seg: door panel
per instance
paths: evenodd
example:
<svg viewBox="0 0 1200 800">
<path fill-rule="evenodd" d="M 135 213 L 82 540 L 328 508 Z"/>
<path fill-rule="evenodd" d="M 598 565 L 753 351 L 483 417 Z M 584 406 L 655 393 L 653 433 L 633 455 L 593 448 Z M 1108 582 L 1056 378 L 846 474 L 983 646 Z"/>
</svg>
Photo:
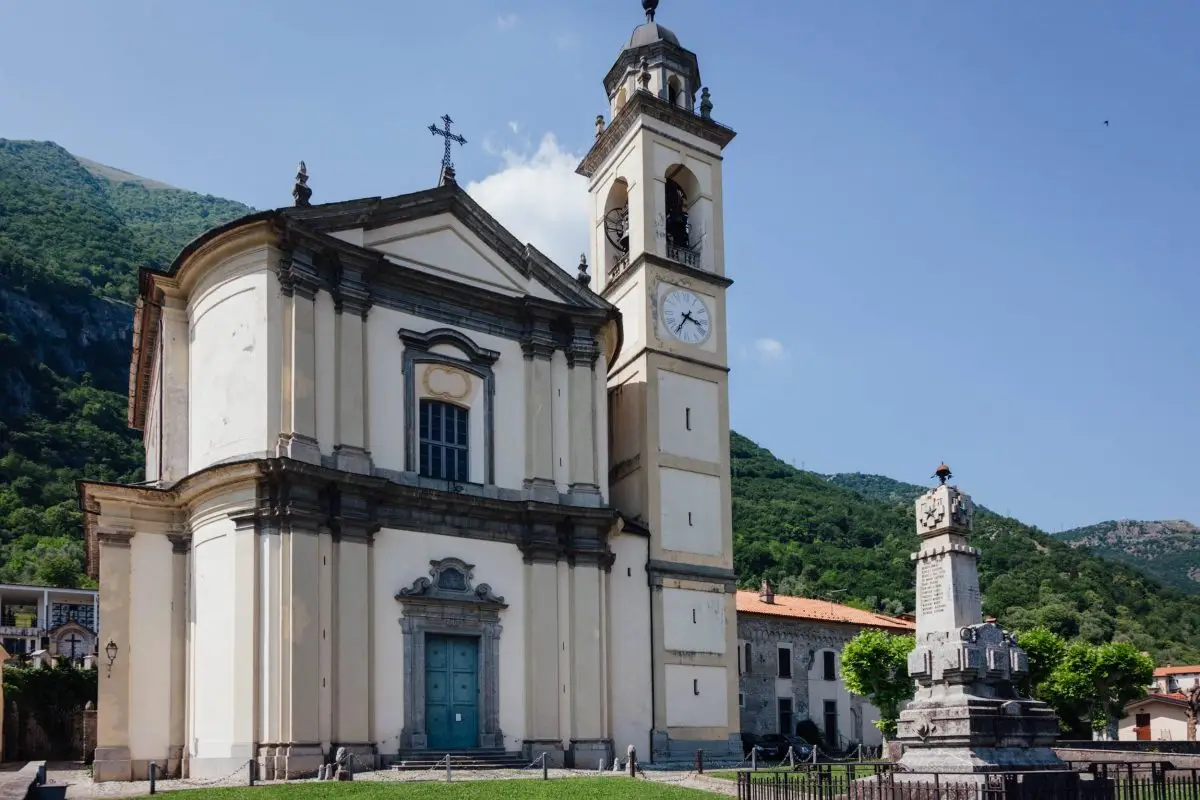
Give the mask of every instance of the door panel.
<svg viewBox="0 0 1200 800">
<path fill-rule="evenodd" d="M 428 744 L 429 749 L 458 749 L 473 748 L 478 745 L 478 640 L 473 638 L 428 635 L 426 641 L 426 713 Z"/>
</svg>

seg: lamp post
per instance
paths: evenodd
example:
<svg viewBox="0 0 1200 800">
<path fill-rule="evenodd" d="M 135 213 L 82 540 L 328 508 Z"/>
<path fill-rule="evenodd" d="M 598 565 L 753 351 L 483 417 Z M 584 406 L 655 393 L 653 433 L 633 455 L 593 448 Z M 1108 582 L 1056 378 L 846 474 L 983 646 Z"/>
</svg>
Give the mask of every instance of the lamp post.
<svg viewBox="0 0 1200 800">
<path fill-rule="evenodd" d="M 111 668 L 118 653 L 118 645 L 110 638 L 105 648 L 105 653 L 108 659 L 106 677 L 111 677 Z"/>
</svg>

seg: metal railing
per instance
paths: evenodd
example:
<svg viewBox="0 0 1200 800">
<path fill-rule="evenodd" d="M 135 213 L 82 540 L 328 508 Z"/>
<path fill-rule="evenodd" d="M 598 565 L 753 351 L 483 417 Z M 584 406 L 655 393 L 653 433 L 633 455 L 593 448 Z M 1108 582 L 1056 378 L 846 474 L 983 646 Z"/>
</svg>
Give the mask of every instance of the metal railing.
<svg viewBox="0 0 1200 800">
<path fill-rule="evenodd" d="M 822 765 L 807 769 L 767 772 L 742 770 L 737 773 L 737 798 L 744 800 L 1200 800 L 1200 770 L 1174 770 L 1167 764 L 1160 764 L 1149 772 L 1130 769 L 1096 770 L 1084 773 L 1068 770 L 1057 772 L 1019 772 L 966 775 L 902 772 L 880 765 L 848 765 L 842 766 Z"/>
</svg>

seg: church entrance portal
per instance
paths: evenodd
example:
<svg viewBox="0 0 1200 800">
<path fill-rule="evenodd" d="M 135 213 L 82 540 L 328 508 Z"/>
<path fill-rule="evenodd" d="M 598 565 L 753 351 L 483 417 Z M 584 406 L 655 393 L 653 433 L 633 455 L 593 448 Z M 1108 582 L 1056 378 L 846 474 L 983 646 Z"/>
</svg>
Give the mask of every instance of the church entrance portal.
<svg viewBox="0 0 1200 800">
<path fill-rule="evenodd" d="M 442 750 L 473 748 L 477 746 L 479 729 L 478 718 L 479 695 L 478 666 L 479 638 L 426 634 L 426 719 L 429 749 Z"/>
</svg>

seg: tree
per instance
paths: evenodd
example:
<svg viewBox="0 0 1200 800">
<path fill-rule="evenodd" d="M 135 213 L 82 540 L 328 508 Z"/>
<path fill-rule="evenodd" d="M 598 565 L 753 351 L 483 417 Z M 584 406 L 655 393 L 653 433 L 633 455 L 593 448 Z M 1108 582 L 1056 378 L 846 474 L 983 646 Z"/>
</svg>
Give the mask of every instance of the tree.
<svg viewBox="0 0 1200 800">
<path fill-rule="evenodd" d="M 1036 627 L 1029 630 L 1018 632 L 1018 641 L 1021 648 L 1026 652 L 1029 662 L 1029 671 L 1019 684 L 1019 688 L 1023 696 L 1044 699 L 1038 691 L 1062 660 L 1067 646 L 1065 640 L 1057 634 L 1044 627 Z"/>
<path fill-rule="evenodd" d="M 1153 681 L 1154 661 L 1129 643 L 1117 642 L 1095 646 L 1076 641 L 1067 647 L 1059 663 L 1039 689 L 1044 699 L 1054 707 L 1065 727 L 1076 721 L 1088 720 L 1094 730 L 1106 729 L 1110 738 L 1115 739 L 1117 726 L 1127 704 L 1145 696 L 1147 687 Z"/>
<path fill-rule="evenodd" d="M 863 630 L 847 643 L 842 652 L 842 675 L 848 691 L 867 698 L 880 712 L 880 719 L 875 724 L 885 738 L 894 737 L 902 704 L 913 698 L 915 686 L 907 671 L 907 656 L 915 648 L 915 638 L 907 635 L 891 635 L 879 630 Z"/>
<path fill-rule="evenodd" d="M 1200 715 L 1200 684 L 1195 684 L 1184 692 L 1187 733 L 1187 741 L 1196 741 L 1196 732 L 1197 720 Z"/>
</svg>

